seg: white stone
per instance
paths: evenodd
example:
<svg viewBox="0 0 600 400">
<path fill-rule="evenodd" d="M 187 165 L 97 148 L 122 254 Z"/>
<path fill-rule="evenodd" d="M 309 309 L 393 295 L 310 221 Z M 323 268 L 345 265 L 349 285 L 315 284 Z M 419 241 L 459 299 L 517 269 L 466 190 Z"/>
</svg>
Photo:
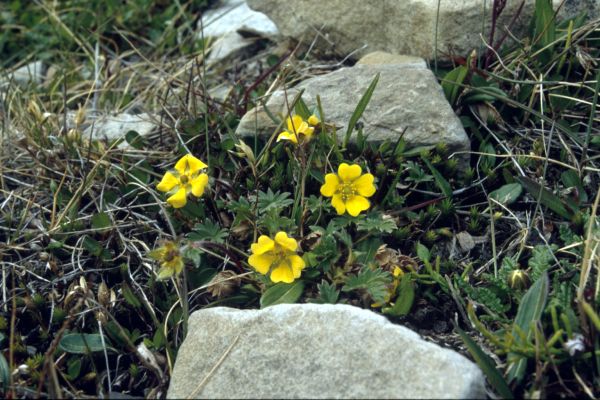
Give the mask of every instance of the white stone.
<svg viewBox="0 0 600 400">
<path fill-rule="evenodd" d="M 218 38 L 211 46 L 209 55 L 207 60 L 209 64 L 212 64 L 221 61 L 234 54 L 254 44 L 255 40 L 251 38 L 246 38 L 236 32 L 229 32 Z"/>
<path fill-rule="evenodd" d="M 458 353 L 423 340 L 414 332 L 404 327 L 390 323 L 386 318 L 373 312 L 348 305 L 284 304 L 258 310 L 239 310 L 221 307 L 200 310 L 190 316 L 188 334 L 179 350 L 167 397 L 172 398 L 485 398 L 484 377 L 476 365 Z"/>
<path fill-rule="evenodd" d="M 277 26 L 264 14 L 253 10 L 249 8 L 245 0 L 225 0 L 219 2 L 216 8 L 209 10 L 203 15 L 197 29 L 203 29 L 203 37 L 215 37 L 224 35 L 231 32 L 244 31 L 251 32 L 260 36 L 273 36 L 278 34 Z"/>
<path fill-rule="evenodd" d="M 110 141 L 126 137 L 126 133 L 132 130 L 137 132 L 141 136 L 145 136 L 152 132 L 156 127 L 156 117 L 146 113 L 136 114 L 127 114 L 124 113 L 112 116 L 101 116 L 94 120 L 87 121 L 87 126 L 84 131 L 84 138 L 89 136 L 91 130 L 93 139 L 106 139 Z"/>
<path fill-rule="evenodd" d="M 25 65 L 11 72 L 6 76 L 0 76 L 0 88 L 5 88 L 11 84 L 11 83 L 25 86 L 31 83 L 40 84 L 44 78 L 44 74 L 43 74 L 45 67 L 41 61 L 36 61 Z"/>
</svg>

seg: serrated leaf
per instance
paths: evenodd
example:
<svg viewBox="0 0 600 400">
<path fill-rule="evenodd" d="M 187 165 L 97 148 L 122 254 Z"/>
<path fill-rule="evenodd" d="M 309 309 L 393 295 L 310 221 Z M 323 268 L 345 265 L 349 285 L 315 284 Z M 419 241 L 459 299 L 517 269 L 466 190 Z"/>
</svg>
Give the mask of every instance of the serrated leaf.
<svg viewBox="0 0 600 400">
<path fill-rule="evenodd" d="M 292 195 L 288 192 L 273 192 L 270 188 L 265 192 L 259 191 L 258 198 L 258 207 L 261 213 L 266 213 L 275 210 L 280 210 L 289 206 L 293 204 L 295 200 L 288 198 Z"/>
<path fill-rule="evenodd" d="M 380 269 L 372 270 L 368 267 L 364 267 L 357 275 L 353 275 L 349 277 L 342 289 L 343 292 L 347 292 L 357 290 L 364 290 L 368 292 L 374 301 L 380 303 L 384 301 L 387 290 L 387 285 L 391 283 L 392 278 L 390 273 Z"/>
<path fill-rule="evenodd" d="M 380 75 L 378 72 L 377 74 L 361 98 L 354 111 L 349 121 L 346 133 L 344 138 L 343 147 L 346 148 L 352 133 L 355 128 L 356 124 L 362 115 L 366 108 L 370 100 L 378 82 Z"/>
<path fill-rule="evenodd" d="M 340 291 L 336 289 L 336 285 L 323 280 L 317 287 L 319 294 L 317 298 L 310 300 L 311 303 L 326 304 L 336 304 L 338 300 Z"/>
<path fill-rule="evenodd" d="M 304 288 L 304 281 L 297 281 L 290 284 L 284 283 L 278 283 L 266 290 L 261 297 L 260 302 L 261 308 L 265 308 L 272 305 L 288 303 L 294 303 L 299 299 L 303 292 Z"/>
<path fill-rule="evenodd" d="M 103 346 L 101 334 L 70 333 L 64 335 L 60 340 L 58 348 L 63 351 L 73 354 L 86 354 L 104 351 L 105 347 Z M 104 336 L 104 341 L 106 345 L 106 349 L 112 351 L 117 351 L 111 347 L 110 347 L 108 338 Z"/>
<path fill-rule="evenodd" d="M 195 225 L 193 231 L 186 236 L 193 241 L 198 241 L 203 240 L 210 241 L 216 243 L 224 243 L 228 235 L 228 231 L 226 229 L 222 229 L 218 224 L 214 222 L 207 218 L 203 223 L 199 223 Z"/>
<path fill-rule="evenodd" d="M 367 214 L 365 218 L 359 219 L 356 220 L 356 226 L 358 231 L 375 231 L 385 233 L 392 233 L 397 229 L 397 225 L 395 221 L 391 216 L 378 212 L 373 212 L 368 214 Z"/>
<path fill-rule="evenodd" d="M 521 195 L 522 191 L 522 185 L 519 183 L 510 183 L 512 184 L 507 184 L 494 191 L 489 194 L 490 197 L 495 200 L 504 205 L 507 205 L 512 203 Z"/>
</svg>

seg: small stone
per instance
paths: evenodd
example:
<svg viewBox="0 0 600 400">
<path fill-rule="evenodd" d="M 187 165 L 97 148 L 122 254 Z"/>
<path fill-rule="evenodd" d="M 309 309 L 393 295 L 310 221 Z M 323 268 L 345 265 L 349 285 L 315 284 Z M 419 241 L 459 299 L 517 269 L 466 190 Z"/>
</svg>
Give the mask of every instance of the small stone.
<svg viewBox="0 0 600 400">
<path fill-rule="evenodd" d="M 283 304 L 259 310 L 241 310 L 219 307 L 197 311 L 190 316 L 188 334 L 179 350 L 167 397 L 172 398 L 484 398 L 485 394 L 483 374 L 475 364 L 456 352 L 425 341 L 414 332 L 404 327 L 390 323 L 386 318 L 370 311 L 346 305 Z"/>
<path fill-rule="evenodd" d="M 202 35 L 205 37 L 218 37 L 229 33 L 238 31 L 251 32 L 258 36 L 263 36 L 267 37 L 277 35 L 278 30 L 275 24 L 264 14 L 250 9 L 245 0 L 225 0 L 219 2 L 217 6 L 207 11 L 202 17 L 198 24 L 198 28 L 203 30 Z"/>
<path fill-rule="evenodd" d="M 256 42 L 256 39 L 250 38 L 246 38 L 236 32 L 230 32 L 220 37 L 214 42 L 210 48 L 211 49 L 207 60 L 209 65 L 224 60 L 229 57 L 250 47 Z"/>
<path fill-rule="evenodd" d="M 41 83 L 44 78 L 45 65 L 40 61 L 36 61 L 25 65 L 15 70 L 6 77 L 2 76 L 5 74 L 0 74 L 0 89 L 4 89 L 10 85 L 11 83 L 25 86 L 32 83 L 37 84 Z"/>
</svg>

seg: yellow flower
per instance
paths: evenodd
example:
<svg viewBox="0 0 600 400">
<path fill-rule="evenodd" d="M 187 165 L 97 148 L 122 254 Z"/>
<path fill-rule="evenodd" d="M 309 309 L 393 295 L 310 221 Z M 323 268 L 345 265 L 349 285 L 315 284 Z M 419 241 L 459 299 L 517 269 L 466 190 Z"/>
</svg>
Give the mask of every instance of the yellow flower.
<svg viewBox="0 0 600 400">
<path fill-rule="evenodd" d="M 301 271 L 305 266 L 305 262 L 296 252 L 298 245 L 295 239 L 288 237 L 285 232 L 280 231 L 275 236 L 274 240 L 265 235 L 261 235 L 256 243 L 251 245 L 252 254 L 247 261 L 255 270 L 261 274 L 266 275 L 271 271 L 270 278 L 274 283 L 281 282 L 290 283 L 301 276 Z"/>
<path fill-rule="evenodd" d="M 278 135 L 277 142 L 284 140 L 288 140 L 296 144 L 300 142 L 308 142 L 311 138 L 314 131 L 314 127 L 309 126 L 309 125 L 300 115 L 295 115 L 290 118 L 289 116 L 286 121 L 287 125 L 287 130 L 283 131 Z"/>
<path fill-rule="evenodd" d="M 320 122 L 320 121 L 317 116 L 313 114 L 313 115 L 310 116 L 307 121 L 309 125 L 313 126 L 317 126 Z"/>
<path fill-rule="evenodd" d="M 187 195 L 191 192 L 194 196 L 199 197 L 204 193 L 205 188 L 208 183 L 208 175 L 204 173 L 200 173 L 202 169 L 207 168 L 207 165 L 190 154 L 187 154 L 178 161 L 175 165 L 175 170 L 166 172 L 160 183 L 156 186 L 158 190 L 164 192 L 170 192 L 171 196 L 166 201 L 175 208 L 180 208 L 186 205 L 187 199 Z"/>
<path fill-rule="evenodd" d="M 163 280 L 168 279 L 174 275 L 177 276 L 182 271 L 184 264 L 178 245 L 174 242 L 170 241 L 166 241 L 162 246 L 150 252 L 149 256 L 160 263 L 161 268 L 159 269 L 157 280 Z"/>
<path fill-rule="evenodd" d="M 321 194 L 326 197 L 332 197 L 332 205 L 340 216 L 346 211 L 352 216 L 358 216 L 362 211 L 367 210 L 370 206 L 370 202 L 366 199 L 375 193 L 376 189 L 373 183 L 374 177 L 371 173 L 362 174 L 362 169 L 358 164 L 350 165 L 342 162 L 338 169 L 338 174 L 329 173 L 325 177 L 325 182 L 320 189 Z"/>
</svg>

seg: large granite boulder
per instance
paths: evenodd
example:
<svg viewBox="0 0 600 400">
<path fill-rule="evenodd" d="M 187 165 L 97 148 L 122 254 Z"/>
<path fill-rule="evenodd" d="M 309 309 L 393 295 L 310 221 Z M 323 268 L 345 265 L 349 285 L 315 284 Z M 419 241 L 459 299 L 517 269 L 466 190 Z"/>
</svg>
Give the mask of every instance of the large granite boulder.
<svg viewBox="0 0 600 400">
<path fill-rule="evenodd" d="M 179 349 L 167 397 L 172 398 L 485 398 L 484 378 L 479 368 L 460 354 L 423 340 L 414 332 L 404 327 L 390 323 L 386 318 L 370 311 L 347 305 L 283 304 L 260 310 L 242 310 L 220 307 L 197 311 L 190 316 L 188 335 Z"/>
<path fill-rule="evenodd" d="M 376 50 L 381 50 L 399 54 L 415 55 L 432 60 L 437 46 L 439 58 L 446 58 L 450 55 L 466 56 L 474 49 L 485 50 L 481 38 L 481 34 L 488 41 L 491 17 L 492 0 L 463 0 L 459 1 L 423 0 L 307 0 L 297 1 L 263 0 L 247 0 L 250 7 L 265 14 L 274 21 L 282 34 L 311 43 L 315 38 L 315 46 L 324 51 L 344 55 L 352 53 L 357 57 Z M 600 0 L 552 0 L 555 8 L 564 3 L 561 9 L 561 16 L 570 16 L 584 10 L 593 17 L 600 13 Z M 503 35 L 522 1 L 509 0 L 497 23 L 498 36 Z M 524 9 L 511 28 L 512 32 L 518 35 L 528 24 L 533 13 L 535 0 L 527 0 Z"/>
<path fill-rule="evenodd" d="M 320 96 L 327 123 L 336 125 L 339 139 L 342 140 L 351 116 L 362 96 L 376 75 L 380 73 L 380 78 L 370 101 L 361 119 L 364 134 L 369 142 L 381 142 L 388 140 L 394 144 L 402 133 L 409 147 L 432 145 L 442 142 L 446 144 L 451 151 L 470 151 L 470 143 L 462 125 L 445 98 L 443 91 L 432 72 L 426 66 L 424 60 L 414 57 L 393 55 L 381 52 L 377 52 L 366 56 L 351 68 L 343 68 L 330 73 L 307 79 L 292 89 L 274 91 L 266 103 L 267 110 L 283 119 L 287 116 L 286 93 L 288 97 L 287 104 L 291 103 L 300 90 L 304 90 L 302 97 L 310 109 L 316 107 L 316 95 Z M 262 105 L 244 114 L 235 133 L 241 136 L 261 135 L 267 137 L 275 132 L 278 126 L 267 113 Z"/>
</svg>

